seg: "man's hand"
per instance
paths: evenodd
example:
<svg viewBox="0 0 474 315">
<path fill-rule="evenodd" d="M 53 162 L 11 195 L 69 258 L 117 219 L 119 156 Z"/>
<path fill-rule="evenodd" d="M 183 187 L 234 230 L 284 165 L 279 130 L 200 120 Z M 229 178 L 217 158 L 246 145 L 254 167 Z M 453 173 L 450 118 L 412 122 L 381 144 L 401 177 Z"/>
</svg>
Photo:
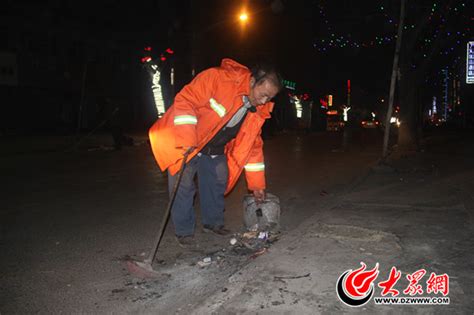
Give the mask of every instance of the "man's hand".
<svg viewBox="0 0 474 315">
<path fill-rule="evenodd" d="M 265 190 L 261 189 L 262 190 L 255 190 L 253 191 L 253 195 L 257 204 L 263 203 L 266 197 Z"/>
</svg>

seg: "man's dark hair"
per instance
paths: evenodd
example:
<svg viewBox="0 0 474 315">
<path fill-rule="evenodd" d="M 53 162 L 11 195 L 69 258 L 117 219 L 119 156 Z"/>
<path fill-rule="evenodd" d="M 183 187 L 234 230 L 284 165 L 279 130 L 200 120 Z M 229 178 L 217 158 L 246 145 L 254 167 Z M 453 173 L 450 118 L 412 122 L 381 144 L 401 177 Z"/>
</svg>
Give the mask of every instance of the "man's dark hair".
<svg viewBox="0 0 474 315">
<path fill-rule="evenodd" d="M 251 73 L 255 80 L 255 85 L 259 85 L 261 83 L 265 80 L 269 81 L 278 88 L 279 92 L 283 88 L 282 79 L 280 74 L 274 65 L 267 63 L 259 63 L 251 68 Z"/>
</svg>

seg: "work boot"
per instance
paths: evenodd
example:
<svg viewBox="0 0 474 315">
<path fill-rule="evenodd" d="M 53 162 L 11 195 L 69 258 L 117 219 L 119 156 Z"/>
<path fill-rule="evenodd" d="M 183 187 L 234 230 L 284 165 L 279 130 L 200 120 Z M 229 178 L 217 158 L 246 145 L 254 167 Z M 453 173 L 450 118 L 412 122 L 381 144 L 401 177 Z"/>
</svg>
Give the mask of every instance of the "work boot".
<svg viewBox="0 0 474 315">
<path fill-rule="evenodd" d="M 231 234 L 231 231 L 229 230 L 224 228 L 224 226 L 219 226 L 203 225 L 203 231 L 206 233 L 212 233 L 219 236 L 226 236 Z"/>
<path fill-rule="evenodd" d="M 189 235 L 183 236 L 176 235 L 176 239 L 180 247 L 187 249 L 194 249 L 198 247 L 197 243 L 195 240 L 193 235 Z"/>
</svg>

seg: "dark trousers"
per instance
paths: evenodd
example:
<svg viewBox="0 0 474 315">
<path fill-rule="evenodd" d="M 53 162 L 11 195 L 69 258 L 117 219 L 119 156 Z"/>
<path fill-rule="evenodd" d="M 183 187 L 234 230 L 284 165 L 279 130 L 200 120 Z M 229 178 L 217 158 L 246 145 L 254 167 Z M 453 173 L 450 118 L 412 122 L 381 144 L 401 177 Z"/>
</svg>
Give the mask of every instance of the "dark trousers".
<svg viewBox="0 0 474 315">
<path fill-rule="evenodd" d="M 184 171 L 171 212 L 171 216 L 175 227 L 175 231 L 176 235 L 181 236 L 193 235 L 195 228 L 195 219 L 194 198 L 196 191 L 196 185 L 194 179 L 197 173 L 201 211 L 201 221 L 203 225 L 218 226 L 224 225 L 224 195 L 228 178 L 228 171 L 226 155 L 219 155 L 214 158 L 206 155 L 195 156 L 190 162 L 188 162 Z M 168 172 L 168 184 L 170 195 L 178 175 L 171 176 Z"/>
</svg>

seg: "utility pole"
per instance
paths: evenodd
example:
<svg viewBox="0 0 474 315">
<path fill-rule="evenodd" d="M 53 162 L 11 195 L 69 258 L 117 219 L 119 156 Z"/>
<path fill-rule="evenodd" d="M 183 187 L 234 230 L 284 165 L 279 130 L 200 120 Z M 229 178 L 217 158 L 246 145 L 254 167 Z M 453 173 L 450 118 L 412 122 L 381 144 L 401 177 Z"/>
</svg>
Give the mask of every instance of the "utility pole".
<svg viewBox="0 0 474 315">
<path fill-rule="evenodd" d="M 401 0 L 400 17 L 398 28 L 396 46 L 392 70 L 390 89 L 389 96 L 389 102 L 386 117 L 385 124 L 384 137 L 382 157 L 383 160 L 387 157 L 388 153 L 388 145 L 392 112 L 393 112 L 393 106 L 395 87 L 396 80 L 397 78 L 398 66 L 402 37 L 404 23 L 405 11 L 405 4 L 406 0 Z"/>
</svg>

